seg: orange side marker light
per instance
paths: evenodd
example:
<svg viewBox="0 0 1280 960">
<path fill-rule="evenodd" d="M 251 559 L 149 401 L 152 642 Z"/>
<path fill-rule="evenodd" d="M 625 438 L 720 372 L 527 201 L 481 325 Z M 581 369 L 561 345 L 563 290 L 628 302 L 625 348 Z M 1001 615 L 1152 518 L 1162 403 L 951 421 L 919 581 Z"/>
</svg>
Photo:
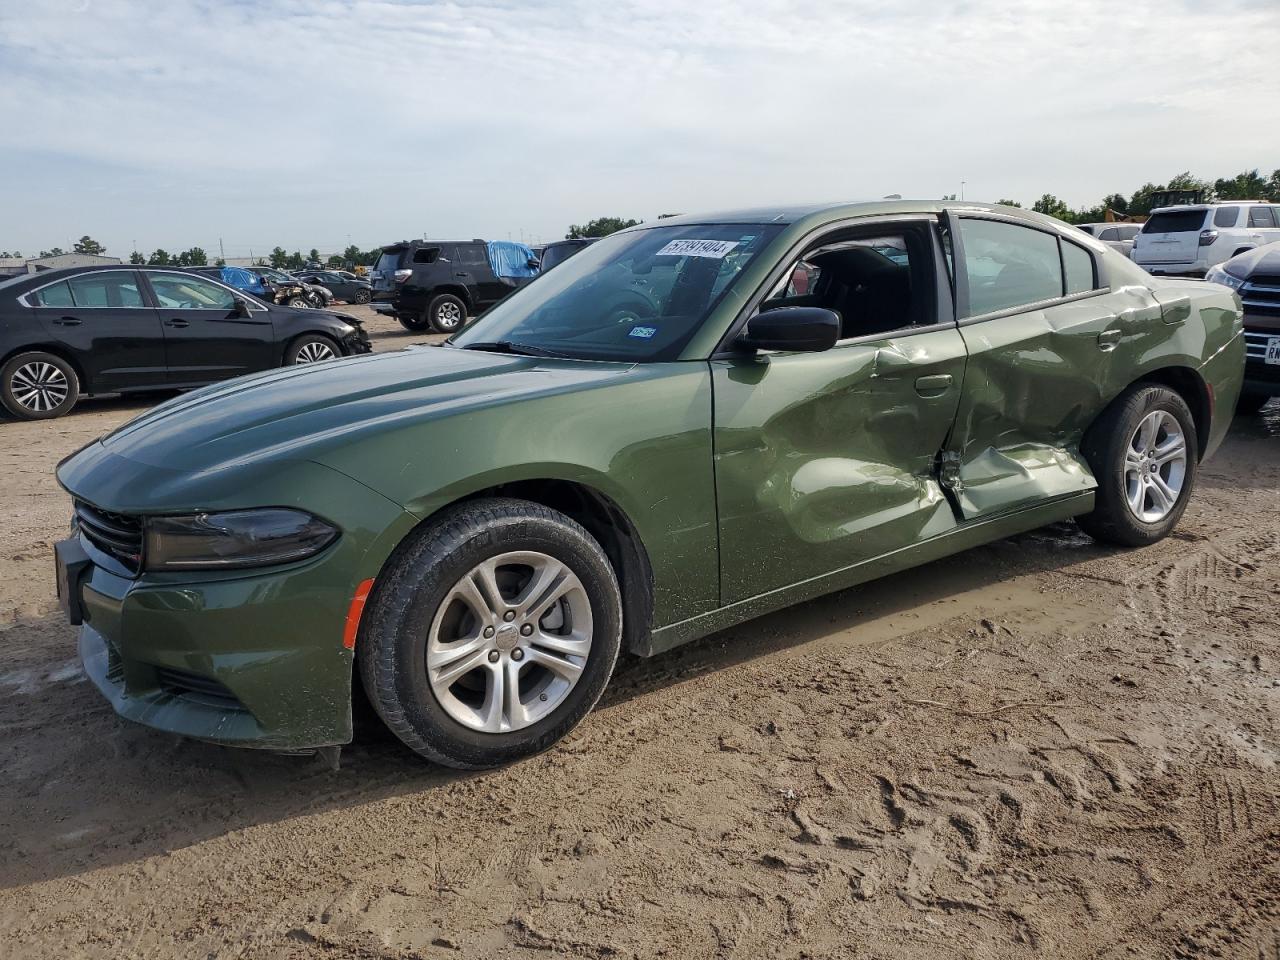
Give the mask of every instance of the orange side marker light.
<svg viewBox="0 0 1280 960">
<path fill-rule="evenodd" d="M 349 650 L 354 650 L 361 618 L 368 596 L 374 584 L 374 578 L 369 578 L 358 585 L 350 604 L 345 624 L 343 638 L 343 647 Z"/>
</svg>

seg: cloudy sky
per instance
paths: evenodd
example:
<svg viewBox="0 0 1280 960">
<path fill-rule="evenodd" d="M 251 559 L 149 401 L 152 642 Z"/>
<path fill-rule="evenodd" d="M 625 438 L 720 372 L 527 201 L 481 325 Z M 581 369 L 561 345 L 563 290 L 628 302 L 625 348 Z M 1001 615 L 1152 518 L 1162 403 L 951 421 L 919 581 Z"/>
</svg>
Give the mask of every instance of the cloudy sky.
<svg viewBox="0 0 1280 960">
<path fill-rule="evenodd" d="M 114 253 L 198 245 L 236 257 L 273 247 L 332 250 L 419 235 L 546 240 L 595 215 L 639 217 L 775 202 L 903 196 L 937 197 L 962 189 L 968 199 L 1034 199 L 1048 190 L 1077 206 L 1189 169 L 1206 177 L 1280 165 L 1278 0 L 911 0 L 737 0 L 488 0 L 456 3 L 377 0 L 168 0 L 0 0 L 0 247 L 33 252 L 91 233 Z"/>
</svg>

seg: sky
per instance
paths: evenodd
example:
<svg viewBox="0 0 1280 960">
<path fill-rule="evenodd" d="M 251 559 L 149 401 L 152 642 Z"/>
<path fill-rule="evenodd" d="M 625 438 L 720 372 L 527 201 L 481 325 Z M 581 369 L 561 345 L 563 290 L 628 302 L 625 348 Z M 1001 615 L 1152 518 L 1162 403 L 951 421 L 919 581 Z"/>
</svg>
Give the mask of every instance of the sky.
<svg viewBox="0 0 1280 960">
<path fill-rule="evenodd" d="M 1047 191 L 1078 207 L 1188 170 L 1209 178 L 1280 166 L 1279 0 L 911 0 L 736 0 L 486 0 L 470 3 L 376 0 L 38 0 L 0 0 L 0 248 L 33 253 L 91 234 L 114 254 L 198 246 L 230 257 L 315 247 L 326 253 L 413 237 L 549 240 L 596 216 L 638 217 L 783 203 L 960 193 L 970 200 L 1016 199 L 1027 205 Z"/>
</svg>

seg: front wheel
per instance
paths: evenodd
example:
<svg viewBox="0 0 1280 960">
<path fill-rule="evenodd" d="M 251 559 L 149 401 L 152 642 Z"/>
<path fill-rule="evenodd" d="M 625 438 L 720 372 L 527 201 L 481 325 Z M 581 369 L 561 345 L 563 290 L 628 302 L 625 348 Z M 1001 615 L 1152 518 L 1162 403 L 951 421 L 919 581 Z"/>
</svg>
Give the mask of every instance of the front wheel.
<svg viewBox="0 0 1280 960">
<path fill-rule="evenodd" d="M 414 534 L 395 552 L 377 581 L 357 644 L 361 675 L 370 700 L 387 726 L 408 746 L 431 761 L 458 768 L 479 769 L 506 764 L 545 750 L 568 733 L 598 701 L 612 672 L 621 645 L 621 601 L 616 577 L 601 547 L 576 521 L 533 502 L 496 498 L 469 502 L 454 508 Z"/>
<path fill-rule="evenodd" d="M 369 302 L 371 298 L 370 290 L 360 289 L 354 293 L 354 303 L 359 304 L 365 304 Z"/>
<path fill-rule="evenodd" d="M 291 297 L 286 301 L 286 305 L 293 308 L 311 308 L 313 304 L 305 297 L 300 295 L 296 295 Z"/>
<path fill-rule="evenodd" d="M 335 342 L 330 338 L 320 334 L 304 334 L 291 342 L 285 353 L 284 360 L 285 366 L 315 363 L 336 359 L 342 355 Z"/>
<path fill-rule="evenodd" d="M 1097 480 L 1094 511 L 1077 519 L 1081 527 L 1096 540 L 1125 546 L 1142 546 L 1157 542 L 1173 530 L 1185 509 L 1195 483 L 1198 466 L 1198 440 L 1193 416 L 1183 398 L 1167 386 L 1137 385 L 1115 400 L 1086 434 L 1081 449 Z"/>
<path fill-rule="evenodd" d="M 24 420 L 52 419 L 68 413 L 75 405 L 79 396 L 79 382 L 75 371 L 65 359 L 50 353 L 35 351 L 16 355 L 6 362 L 0 370 L 0 402 L 11 415 Z"/>
</svg>

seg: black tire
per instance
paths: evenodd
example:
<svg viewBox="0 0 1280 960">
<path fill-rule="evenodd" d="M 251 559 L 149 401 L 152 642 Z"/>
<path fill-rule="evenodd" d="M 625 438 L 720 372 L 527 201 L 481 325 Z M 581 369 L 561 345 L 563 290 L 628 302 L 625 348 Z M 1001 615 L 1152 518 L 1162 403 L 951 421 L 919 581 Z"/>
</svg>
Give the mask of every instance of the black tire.
<svg viewBox="0 0 1280 960">
<path fill-rule="evenodd" d="M 413 316 L 402 314 L 397 315 L 397 319 L 404 328 L 412 332 L 421 332 L 430 328 L 430 324 L 426 314 L 419 316 Z"/>
<path fill-rule="evenodd" d="M 365 304 L 369 302 L 371 298 L 370 290 L 358 289 L 354 295 L 353 302 L 357 304 Z"/>
<path fill-rule="evenodd" d="M 304 296 L 298 294 L 287 299 L 286 305 L 292 308 L 311 308 L 313 304 Z"/>
<path fill-rule="evenodd" d="M 539 504 L 515 499 L 495 498 L 468 502 L 452 508 L 408 537 L 390 558 L 379 577 L 362 622 L 357 643 L 357 661 L 368 698 L 388 728 L 409 747 L 432 762 L 463 769 L 483 769 L 507 764 L 546 750 L 567 734 L 599 700 L 613 670 L 621 644 L 622 616 L 620 594 L 614 571 L 599 544 L 575 520 Z M 428 636 L 437 610 L 456 582 L 483 560 L 508 551 L 537 550 L 565 564 L 580 580 L 590 603 L 593 626 L 590 652 L 578 682 L 552 712 L 525 728 L 507 733 L 485 733 L 466 726 L 449 715 L 431 688 L 425 667 Z"/>
<path fill-rule="evenodd" d="M 1159 541 L 1173 530 L 1184 511 L 1194 488 L 1198 467 L 1199 448 L 1194 418 L 1182 397 L 1170 388 L 1156 384 L 1137 384 L 1116 399 L 1086 432 L 1081 449 L 1098 483 L 1093 511 L 1076 519 L 1082 529 L 1097 541 L 1130 547 L 1145 546 Z M 1182 485 L 1174 505 L 1161 520 L 1146 523 L 1130 509 L 1126 497 L 1125 461 L 1131 438 L 1144 418 L 1154 411 L 1164 411 L 1173 416 L 1182 431 L 1187 452 Z"/>
<path fill-rule="evenodd" d="M 283 359 L 283 366 L 303 365 L 343 357 L 342 352 L 336 341 L 326 335 L 315 333 L 306 333 L 293 339 L 286 348 Z M 326 350 L 332 355 L 330 356 L 316 356 Z"/>
<path fill-rule="evenodd" d="M 1255 415 L 1273 398 L 1271 394 L 1251 392 L 1246 391 L 1240 395 L 1236 407 L 1237 414 L 1246 415 Z"/>
<path fill-rule="evenodd" d="M 436 333 L 449 334 L 456 332 L 465 322 L 467 318 L 467 307 L 463 300 L 451 294 L 440 294 L 432 299 L 427 311 L 427 317 L 431 327 Z"/>
<path fill-rule="evenodd" d="M 16 418 L 24 420 L 52 419 L 65 415 L 75 406 L 80 394 L 79 379 L 74 369 L 64 358 L 42 351 L 33 351 L 14 355 L 0 369 L 0 401 L 7 412 Z"/>
</svg>

